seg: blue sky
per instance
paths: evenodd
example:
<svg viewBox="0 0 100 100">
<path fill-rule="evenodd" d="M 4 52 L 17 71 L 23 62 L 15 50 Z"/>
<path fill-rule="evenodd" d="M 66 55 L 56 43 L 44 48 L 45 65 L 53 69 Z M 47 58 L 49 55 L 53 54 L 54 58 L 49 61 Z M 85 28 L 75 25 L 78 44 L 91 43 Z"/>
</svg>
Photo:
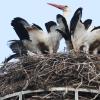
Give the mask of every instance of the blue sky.
<svg viewBox="0 0 100 100">
<path fill-rule="evenodd" d="M 99 26 L 100 24 L 100 0 L 1 0 L 0 3 L 0 63 L 7 57 L 12 53 L 8 46 L 7 41 L 11 40 L 18 39 L 18 38 L 15 32 L 11 26 L 10 24 L 12 19 L 15 17 L 20 17 L 24 18 L 30 23 L 35 23 L 39 25 L 45 30 L 44 23 L 48 21 L 53 20 L 55 21 L 57 19 L 55 19 L 57 14 L 62 14 L 62 11 L 61 11 L 57 9 L 47 5 L 47 1 L 48 2 L 60 4 L 68 5 L 71 10 L 70 11 L 70 15 L 68 19 L 69 22 L 69 20 L 73 14 L 75 10 L 79 7 L 83 7 L 83 20 L 89 18 L 91 18 L 93 21 L 92 25 L 95 26 Z M 64 42 L 62 42 L 60 48 L 60 50 L 62 50 L 64 45 Z"/>
</svg>

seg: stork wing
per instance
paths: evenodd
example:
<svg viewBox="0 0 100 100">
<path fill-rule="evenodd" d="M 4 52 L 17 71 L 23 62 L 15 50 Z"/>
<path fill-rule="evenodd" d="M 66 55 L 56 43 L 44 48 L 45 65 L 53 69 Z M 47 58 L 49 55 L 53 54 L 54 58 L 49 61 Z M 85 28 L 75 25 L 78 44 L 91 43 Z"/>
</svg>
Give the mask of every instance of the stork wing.
<svg viewBox="0 0 100 100">
<path fill-rule="evenodd" d="M 18 17 L 17 17 L 13 19 L 11 23 L 11 27 L 12 25 L 14 29 L 20 39 L 20 40 L 24 40 L 25 39 L 30 40 L 29 37 L 28 30 L 27 32 L 26 27 L 30 27 L 30 26 L 27 21 L 22 18 Z"/>
<path fill-rule="evenodd" d="M 33 23 L 32 27 L 33 29 L 42 30 L 43 32 L 43 29 L 38 25 L 34 23 Z"/>
<path fill-rule="evenodd" d="M 63 31 L 64 32 L 68 32 L 69 31 L 66 19 L 64 19 L 66 18 L 61 15 L 59 13 L 56 17 L 56 19 L 59 25 L 59 29 Z"/>
<path fill-rule="evenodd" d="M 45 23 L 45 26 L 48 33 L 52 32 L 52 30 L 56 30 L 57 25 L 56 22 L 52 21 L 48 21 L 50 22 Z"/>
<path fill-rule="evenodd" d="M 88 29 L 92 23 L 92 20 L 90 19 L 86 19 L 88 20 L 85 20 L 83 24 L 84 24 L 86 30 L 87 29 Z"/>
<path fill-rule="evenodd" d="M 66 33 L 58 29 L 55 30 L 58 31 L 66 41 L 71 40 L 71 38 L 70 33 Z"/>
<path fill-rule="evenodd" d="M 46 28 L 49 34 L 50 33 L 49 35 L 48 33 L 49 38 L 49 42 L 50 41 L 53 48 L 53 52 L 56 53 L 59 47 L 60 41 L 62 37 L 60 33 L 56 30 L 58 27 L 56 23 L 57 22 L 52 21 L 48 21 L 50 22 L 45 23 Z"/>
<path fill-rule="evenodd" d="M 91 31 L 91 32 L 94 31 L 98 31 L 96 30 L 100 29 L 100 26 L 96 26 L 98 27 L 94 27 Z"/>
<path fill-rule="evenodd" d="M 71 36 L 68 36 L 68 34 L 63 32 L 64 31 L 62 31 L 58 29 L 57 30 L 62 36 L 65 40 L 68 50 L 74 49 L 73 48 L 72 41 L 71 40 Z"/>
<path fill-rule="evenodd" d="M 74 41 L 75 43 L 73 43 L 74 45 L 75 43 L 81 44 L 82 41 L 82 39 L 87 31 L 85 28 L 84 24 L 82 23 L 81 18 L 82 18 L 82 8 L 79 8 L 75 12 L 70 22 L 70 32 L 72 39 L 74 39 Z M 73 41 L 73 40 L 72 40 Z"/>
<path fill-rule="evenodd" d="M 39 25 L 33 23 L 33 25 L 31 27 L 27 28 L 27 30 L 29 33 L 30 38 L 32 41 L 37 40 L 39 41 L 40 40 L 44 37 L 44 33 L 42 29 Z"/>
<path fill-rule="evenodd" d="M 70 22 L 70 33 L 73 34 L 75 33 L 75 29 L 76 29 L 78 21 L 79 22 L 81 22 L 82 12 L 82 8 L 78 8 L 75 12 Z"/>
<path fill-rule="evenodd" d="M 69 40 L 71 37 L 71 33 L 70 35 L 68 25 L 66 20 L 62 15 L 58 14 L 57 17 L 57 22 L 59 23 L 60 27 L 59 29 L 59 27 L 57 28 L 61 31 L 64 31 L 62 32 L 64 33 L 60 32 L 65 39 L 65 40 Z"/>
<path fill-rule="evenodd" d="M 4 63 L 6 63 L 14 58 L 16 59 L 17 58 L 21 56 L 18 54 L 14 54 L 12 55 L 11 55 L 5 59 Z"/>
<path fill-rule="evenodd" d="M 49 48 L 47 44 L 48 41 L 47 40 L 46 34 L 44 32 L 41 27 L 36 24 L 33 24 L 30 29 L 27 29 L 29 33 L 32 44 L 35 48 L 36 49 L 40 52 L 41 50 L 41 53 L 46 54 L 50 51 L 49 50 L 48 48 Z"/>
</svg>

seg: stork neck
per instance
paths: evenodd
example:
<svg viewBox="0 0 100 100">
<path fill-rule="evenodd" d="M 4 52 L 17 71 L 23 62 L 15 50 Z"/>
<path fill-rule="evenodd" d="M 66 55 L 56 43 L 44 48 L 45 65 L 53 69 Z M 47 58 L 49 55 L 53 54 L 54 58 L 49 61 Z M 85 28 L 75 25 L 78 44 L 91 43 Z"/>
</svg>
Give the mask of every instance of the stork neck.
<svg viewBox="0 0 100 100">
<path fill-rule="evenodd" d="M 68 14 L 68 13 L 65 9 L 63 12 L 63 16 L 66 18 Z"/>
</svg>

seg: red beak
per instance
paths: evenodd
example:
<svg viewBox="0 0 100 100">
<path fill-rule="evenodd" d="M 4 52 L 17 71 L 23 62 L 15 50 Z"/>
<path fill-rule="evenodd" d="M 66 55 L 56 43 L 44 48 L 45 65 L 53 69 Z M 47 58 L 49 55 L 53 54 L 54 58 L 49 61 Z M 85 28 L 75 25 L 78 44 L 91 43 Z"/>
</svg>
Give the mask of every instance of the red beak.
<svg viewBox="0 0 100 100">
<path fill-rule="evenodd" d="M 51 3 L 47 3 L 47 4 L 57 8 L 61 10 L 65 10 L 64 9 L 65 6 L 63 5 L 59 5 Z"/>
</svg>

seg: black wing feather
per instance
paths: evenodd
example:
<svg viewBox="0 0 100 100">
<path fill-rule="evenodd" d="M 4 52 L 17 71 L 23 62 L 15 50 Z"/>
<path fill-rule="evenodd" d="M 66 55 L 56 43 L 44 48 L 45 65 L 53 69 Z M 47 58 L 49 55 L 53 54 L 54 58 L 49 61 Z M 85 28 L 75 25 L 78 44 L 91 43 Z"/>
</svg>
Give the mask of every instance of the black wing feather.
<svg viewBox="0 0 100 100">
<path fill-rule="evenodd" d="M 66 17 L 61 16 L 63 15 L 58 14 L 56 17 L 58 23 L 59 18 L 60 19 L 62 19 L 62 23 L 63 23 L 65 27 L 65 31 L 63 32 L 68 33 L 69 33 L 69 30 L 67 22 L 65 18 Z"/>
<path fill-rule="evenodd" d="M 70 22 L 70 33 L 73 34 L 74 34 L 74 32 L 76 28 L 76 26 L 79 20 L 80 19 L 81 19 L 82 15 L 82 8 L 81 7 L 77 9 L 74 14 Z M 80 20 L 80 21 L 81 21 L 81 20 Z"/>
<path fill-rule="evenodd" d="M 44 30 L 38 25 L 33 23 L 32 27 L 37 29 L 40 30 Z"/>
<path fill-rule="evenodd" d="M 96 26 L 98 27 L 94 27 L 91 31 L 91 32 L 95 30 L 100 29 L 100 26 Z"/>
<path fill-rule="evenodd" d="M 25 39 L 30 40 L 28 32 L 25 27 L 28 27 L 29 25 L 27 21 L 19 17 L 17 17 L 13 19 L 11 23 L 11 27 L 12 25 L 14 29 L 20 39 L 20 40 L 24 40 Z"/>
<path fill-rule="evenodd" d="M 48 21 L 50 22 L 45 23 L 45 27 L 46 27 L 48 33 L 52 32 L 51 31 L 50 28 L 53 26 L 57 26 L 56 22 L 52 21 Z"/>
<path fill-rule="evenodd" d="M 87 29 L 88 29 L 92 23 L 92 20 L 90 19 L 86 19 L 88 20 L 85 20 L 83 24 L 84 24 L 86 30 Z"/>
</svg>

